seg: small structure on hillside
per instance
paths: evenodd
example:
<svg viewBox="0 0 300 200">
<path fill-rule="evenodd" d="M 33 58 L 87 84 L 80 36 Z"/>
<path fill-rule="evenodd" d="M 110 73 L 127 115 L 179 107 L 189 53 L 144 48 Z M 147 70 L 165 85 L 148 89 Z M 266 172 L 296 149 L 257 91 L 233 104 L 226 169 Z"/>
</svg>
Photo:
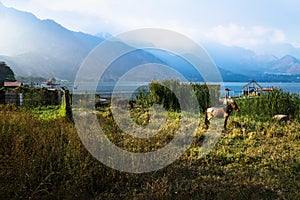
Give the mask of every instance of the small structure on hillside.
<svg viewBox="0 0 300 200">
<path fill-rule="evenodd" d="M 50 78 L 52 79 L 48 79 L 45 83 L 44 81 L 41 85 L 41 87 L 46 88 L 52 90 L 58 90 L 60 88 L 60 84 L 56 82 L 56 79 L 54 78 Z"/>
<path fill-rule="evenodd" d="M 21 82 L 4 82 L 4 87 L 7 88 L 13 89 L 19 87 L 23 85 L 23 83 Z"/>
<path fill-rule="evenodd" d="M 264 88 L 255 81 L 253 79 L 252 81 L 242 87 L 242 91 L 243 95 L 250 96 L 260 96 L 265 91 L 270 91 L 274 89 L 273 87 L 269 88 Z"/>
</svg>

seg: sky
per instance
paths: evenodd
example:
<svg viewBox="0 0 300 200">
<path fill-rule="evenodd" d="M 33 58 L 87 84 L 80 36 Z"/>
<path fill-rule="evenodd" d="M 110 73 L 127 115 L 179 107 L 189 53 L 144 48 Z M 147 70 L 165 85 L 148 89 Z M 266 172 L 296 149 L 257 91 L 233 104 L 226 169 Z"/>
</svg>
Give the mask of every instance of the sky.
<svg viewBox="0 0 300 200">
<path fill-rule="evenodd" d="M 58 23 L 71 30 L 94 34 L 101 32 L 108 32 L 114 35 L 131 30 L 142 28 L 163 28 L 178 32 L 185 35 L 198 42 L 212 41 L 221 43 L 227 45 L 232 45 L 239 46 L 250 49 L 254 49 L 261 45 L 268 45 L 288 43 L 300 48 L 300 1 L 296 0 L 0 0 L 5 6 L 14 8 L 32 13 L 41 19 L 53 19 Z"/>
</svg>

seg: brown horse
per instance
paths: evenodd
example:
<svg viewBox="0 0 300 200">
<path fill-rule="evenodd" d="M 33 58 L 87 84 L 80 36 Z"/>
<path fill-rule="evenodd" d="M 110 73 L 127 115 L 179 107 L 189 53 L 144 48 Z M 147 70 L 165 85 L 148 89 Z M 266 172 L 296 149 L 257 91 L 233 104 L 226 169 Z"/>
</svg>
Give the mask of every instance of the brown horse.
<svg viewBox="0 0 300 200">
<path fill-rule="evenodd" d="M 208 129 L 209 125 L 209 120 L 214 117 L 223 118 L 224 118 L 224 129 L 226 130 L 227 121 L 230 114 L 233 110 L 237 110 L 235 111 L 239 112 L 239 109 L 236 103 L 234 101 L 232 104 L 231 102 L 228 106 L 224 107 L 212 107 L 208 108 L 205 112 L 205 124 Z"/>
</svg>

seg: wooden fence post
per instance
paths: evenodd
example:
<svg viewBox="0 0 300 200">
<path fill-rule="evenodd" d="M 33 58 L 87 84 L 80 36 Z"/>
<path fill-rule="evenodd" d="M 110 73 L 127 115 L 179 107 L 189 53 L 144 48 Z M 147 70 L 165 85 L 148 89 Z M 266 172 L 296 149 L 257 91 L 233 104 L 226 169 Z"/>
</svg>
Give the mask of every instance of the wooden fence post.
<svg viewBox="0 0 300 200">
<path fill-rule="evenodd" d="M 64 95 L 63 97 L 65 105 L 65 110 L 67 119 L 72 120 L 72 116 L 71 103 L 70 95 L 69 90 L 62 88 L 63 90 L 63 95 Z"/>
</svg>

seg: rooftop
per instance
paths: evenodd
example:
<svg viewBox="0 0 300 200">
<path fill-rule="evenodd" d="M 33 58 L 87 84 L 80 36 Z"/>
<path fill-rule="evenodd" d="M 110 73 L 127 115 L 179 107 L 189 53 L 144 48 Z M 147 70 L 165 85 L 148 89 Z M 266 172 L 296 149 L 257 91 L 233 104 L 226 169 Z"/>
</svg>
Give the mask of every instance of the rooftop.
<svg viewBox="0 0 300 200">
<path fill-rule="evenodd" d="M 18 87 L 22 86 L 22 82 L 4 82 L 4 87 Z"/>
</svg>

